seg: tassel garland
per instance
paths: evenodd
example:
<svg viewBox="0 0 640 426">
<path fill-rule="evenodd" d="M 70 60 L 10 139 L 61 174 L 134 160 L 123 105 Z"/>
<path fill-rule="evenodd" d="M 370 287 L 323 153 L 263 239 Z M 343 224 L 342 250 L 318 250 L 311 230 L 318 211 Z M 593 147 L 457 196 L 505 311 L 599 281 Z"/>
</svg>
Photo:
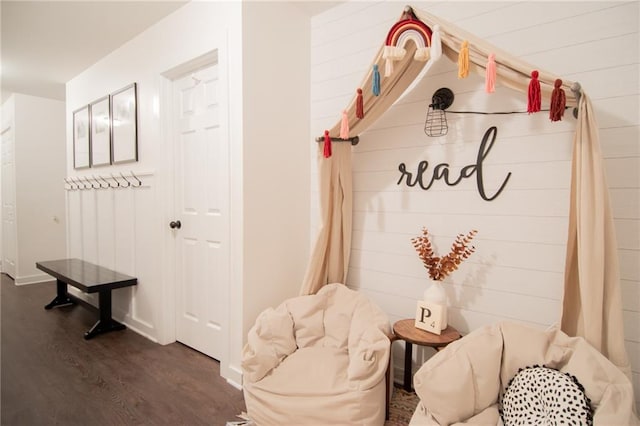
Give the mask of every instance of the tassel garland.
<svg viewBox="0 0 640 426">
<path fill-rule="evenodd" d="M 340 130 L 340 138 L 344 139 L 348 139 L 349 137 L 349 122 L 346 109 L 342 113 L 341 127 Z"/>
<path fill-rule="evenodd" d="M 440 32 L 440 27 L 437 23 L 433 28 L 431 39 L 431 51 L 430 56 L 433 61 L 437 61 L 442 55 L 441 37 Z"/>
<path fill-rule="evenodd" d="M 554 84 L 554 88 L 551 96 L 549 117 L 552 122 L 558 121 L 562 120 L 564 113 L 566 105 L 566 96 L 564 91 L 561 86 L 562 86 L 562 79 L 556 79 Z"/>
<path fill-rule="evenodd" d="M 466 39 L 462 44 L 459 54 L 458 61 L 458 78 L 460 79 L 468 77 L 469 67 L 469 57 L 468 42 Z"/>
<path fill-rule="evenodd" d="M 527 112 L 532 113 L 537 112 L 541 110 L 541 92 L 540 83 L 538 79 L 539 73 L 536 69 L 531 72 L 531 80 L 529 84 L 528 91 L 528 97 Z"/>
<path fill-rule="evenodd" d="M 496 76 L 497 72 L 495 60 L 495 53 L 490 53 L 488 57 L 486 68 L 485 89 L 486 93 L 494 93 L 495 89 Z"/>
<path fill-rule="evenodd" d="M 331 139 L 329 135 L 329 131 L 325 129 L 324 136 L 324 141 L 323 154 L 324 158 L 330 158 L 332 154 Z"/>
<path fill-rule="evenodd" d="M 363 97 L 361 88 L 357 88 L 356 109 L 356 116 L 359 120 L 360 119 L 364 118 Z"/>
<path fill-rule="evenodd" d="M 378 65 L 374 63 L 373 67 L 372 88 L 372 92 L 374 96 L 379 96 L 380 92 L 380 75 L 378 67 Z"/>
</svg>

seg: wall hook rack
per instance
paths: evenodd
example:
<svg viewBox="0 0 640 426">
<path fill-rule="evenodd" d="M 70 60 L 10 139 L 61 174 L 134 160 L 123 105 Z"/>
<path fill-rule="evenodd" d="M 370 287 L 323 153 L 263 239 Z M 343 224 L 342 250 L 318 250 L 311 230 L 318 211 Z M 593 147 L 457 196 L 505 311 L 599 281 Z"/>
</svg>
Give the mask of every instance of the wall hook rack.
<svg viewBox="0 0 640 426">
<path fill-rule="evenodd" d="M 131 182 L 129 181 L 125 175 L 121 172 L 120 171 L 120 176 L 124 179 L 127 184 L 125 185 L 121 185 L 124 187 L 128 187 L 132 186 Z"/>
<path fill-rule="evenodd" d="M 133 171 L 131 171 L 131 176 L 136 180 L 138 184 L 136 185 L 134 185 L 132 184 L 133 187 L 138 187 L 142 186 L 142 183 L 140 179 L 135 175 Z"/>
<path fill-rule="evenodd" d="M 149 187 L 149 183 L 145 182 L 146 178 L 153 176 L 154 172 L 139 172 L 129 171 L 128 173 L 120 172 L 111 173 L 103 175 L 98 174 L 78 176 L 69 176 L 63 178 L 64 185 L 64 189 L 68 191 L 98 189 L 109 190 L 107 189 L 132 188 Z"/>
<path fill-rule="evenodd" d="M 69 182 L 68 178 L 63 178 L 64 181 L 66 185 L 69 185 L 69 187 L 65 186 L 65 189 L 68 190 L 77 190 L 78 188 L 78 187 L 75 183 Z"/>
</svg>

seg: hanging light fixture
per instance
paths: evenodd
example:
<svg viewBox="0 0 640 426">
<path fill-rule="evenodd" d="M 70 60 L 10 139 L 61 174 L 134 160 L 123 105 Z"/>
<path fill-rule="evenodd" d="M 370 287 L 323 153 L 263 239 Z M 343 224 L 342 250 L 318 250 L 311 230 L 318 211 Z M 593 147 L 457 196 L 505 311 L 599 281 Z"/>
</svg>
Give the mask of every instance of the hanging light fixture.
<svg viewBox="0 0 640 426">
<path fill-rule="evenodd" d="M 446 135 L 448 132 L 448 127 L 445 110 L 452 105 L 454 98 L 453 92 L 447 88 L 440 88 L 433 94 L 431 103 L 428 108 L 424 128 L 425 134 L 430 137 L 437 137 Z"/>
</svg>

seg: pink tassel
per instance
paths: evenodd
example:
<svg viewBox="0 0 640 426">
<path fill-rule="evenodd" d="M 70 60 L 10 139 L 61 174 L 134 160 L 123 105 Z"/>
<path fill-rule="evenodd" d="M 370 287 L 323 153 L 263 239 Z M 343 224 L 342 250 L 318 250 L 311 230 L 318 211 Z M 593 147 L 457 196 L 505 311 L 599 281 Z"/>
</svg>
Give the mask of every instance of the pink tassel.
<svg viewBox="0 0 640 426">
<path fill-rule="evenodd" d="M 357 90 L 356 107 L 356 117 L 360 119 L 364 118 L 363 97 L 362 93 L 362 89 L 358 88 Z"/>
<path fill-rule="evenodd" d="M 556 79 L 555 81 L 550 103 L 550 108 L 549 117 L 552 122 L 561 121 L 564 114 L 565 109 L 566 105 L 566 96 L 564 91 L 561 86 L 562 86 L 562 79 Z"/>
<path fill-rule="evenodd" d="M 496 71 L 495 54 L 490 52 L 488 59 L 486 67 L 486 71 L 485 88 L 486 93 L 493 93 L 495 90 L 495 85 L 497 70 Z"/>
<path fill-rule="evenodd" d="M 349 137 L 349 123 L 346 110 L 344 110 L 342 114 L 341 126 L 340 131 L 340 138 L 344 139 L 348 139 Z"/>
<path fill-rule="evenodd" d="M 330 158 L 332 154 L 331 138 L 330 138 L 328 130 L 325 130 L 324 135 L 324 145 L 323 152 L 324 158 Z"/>
<path fill-rule="evenodd" d="M 541 92 L 540 83 L 538 79 L 539 74 L 537 70 L 533 70 L 531 73 L 532 78 L 529 84 L 528 93 L 528 100 L 527 109 L 528 113 L 532 113 L 540 111 L 541 107 Z"/>
</svg>

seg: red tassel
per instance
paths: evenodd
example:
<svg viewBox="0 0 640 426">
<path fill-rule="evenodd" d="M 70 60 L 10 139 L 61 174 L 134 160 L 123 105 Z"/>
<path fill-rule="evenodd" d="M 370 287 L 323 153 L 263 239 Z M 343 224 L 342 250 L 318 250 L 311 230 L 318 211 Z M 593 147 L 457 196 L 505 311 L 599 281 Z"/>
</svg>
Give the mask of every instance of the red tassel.
<svg viewBox="0 0 640 426">
<path fill-rule="evenodd" d="M 329 131 L 325 129 L 324 136 L 324 149 L 323 154 L 325 158 L 330 158 L 332 154 L 331 139 L 329 135 Z"/>
<path fill-rule="evenodd" d="M 532 113 L 540 111 L 541 107 L 541 94 L 540 83 L 538 79 L 539 74 L 537 70 L 533 70 L 531 73 L 532 78 L 529 84 L 528 93 L 528 102 L 527 109 L 528 113 Z"/>
<path fill-rule="evenodd" d="M 549 117 L 552 122 L 558 121 L 562 120 L 564 114 L 566 103 L 566 96 L 564 91 L 561 86 L 562 86 L 562 79 L 555 79 L 554 87 L 551 98 L 550 107 Z"/>
<path fill-rule="evenodd" d="M 362 89 L 358 88 L 357 90 L 356 109 L 356 117 L 360 119 L 364 118 L 363 102 Z"/>
</svg>

